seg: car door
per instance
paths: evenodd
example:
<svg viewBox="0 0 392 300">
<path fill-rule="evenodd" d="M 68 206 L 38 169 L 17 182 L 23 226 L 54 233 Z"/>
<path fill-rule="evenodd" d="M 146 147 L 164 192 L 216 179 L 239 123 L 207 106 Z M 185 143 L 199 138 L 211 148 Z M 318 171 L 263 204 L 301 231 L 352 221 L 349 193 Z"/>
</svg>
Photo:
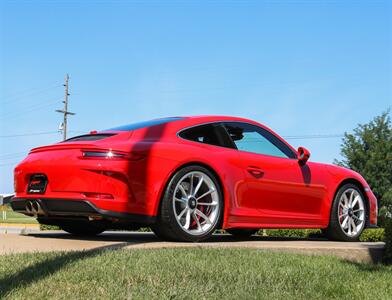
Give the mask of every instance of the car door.
<svg viewBox="0 0 392 300">
<path fill-rule="evenodd" d="M 237 203 L 241 208 L 258 209 L 260 213 L 260 221 L 265 224 L 298 225 L 313 225 L 320 222 L 323 201 L 325 194 L 325 186 L 321 177 L 313 178 L 313 173 L 318 177 L 320 172 L 313 172 L 311 164 L 299 165 L 296 153 L 279 138 L 267 129 L 252 124 L 240 122 L 225 122 L 224 125 L 238 150 L 248 189 L 246 195 Z"/>
</svg>

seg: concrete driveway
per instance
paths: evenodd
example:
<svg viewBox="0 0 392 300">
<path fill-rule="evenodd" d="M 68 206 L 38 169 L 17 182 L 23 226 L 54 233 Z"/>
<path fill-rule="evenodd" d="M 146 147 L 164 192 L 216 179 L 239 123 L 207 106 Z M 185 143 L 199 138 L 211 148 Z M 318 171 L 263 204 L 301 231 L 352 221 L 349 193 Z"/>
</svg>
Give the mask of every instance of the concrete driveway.
<svg viewBox="0 0 392 300">
<path fill-rule="evenodd" d="M 75 237 L 61 231 L 46 231 L 44 232 L 29 233 L 24 235 L 16 234 L 0 234 L 0 254 L 20 253 L 27 252 L 70 251 L 87 250 L 102 247 L 115 249 L 120 246 L 126 249 L 176 248 L 199 247 L 231 248 L 236 247 L 276 251 L 287 251 L 291 252 L 315 255 L 332 255 L 353 261 L 362 262 L 376 262 L 380 260 L 384 247 L 384 243 L 380 242 L 376 243 L 365 243 L 361 242 L 355 243 L 336 242 L 319 239 L 291 239 L 293 238 L 281 239 L 255 236 L 245 240 L 241 240 L 235 239 L 229 235 L 215 235 L 206 242 L 198 243 L 182 243 L 161 241 L 151 233 L 129 232 L 106 232 L 93 238 Z"/>
</svg>

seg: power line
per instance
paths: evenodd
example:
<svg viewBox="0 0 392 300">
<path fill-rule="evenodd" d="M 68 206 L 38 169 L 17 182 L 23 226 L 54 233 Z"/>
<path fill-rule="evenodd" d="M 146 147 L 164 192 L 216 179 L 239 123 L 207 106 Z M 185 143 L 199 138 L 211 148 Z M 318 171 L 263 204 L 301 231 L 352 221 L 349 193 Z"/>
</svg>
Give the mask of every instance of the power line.
<svg viewBox="0 0 392 300">
<path fill-rule="evenodd" d="M 46 132 L 27 133 L 23 134 L 5 135 L 1 135 L 0 138 L 10 138 L 15 137 L 32 136 L 43 135 L 54 134 L 58 134 L 58 131 L 48 131 Z"/>
<path fill-rule="evenodd" d="M 10 113 L 5 113 L 1 115 L 0 114 L 0 119 L 6 119 L 12 117 L 12 118 L 19 117 L 24 114 L 27 113 L 45 108 L 61 102 L 60 98 L 57 99 L 48 101 L 47 101 L 37 104 L 35 104 L 24 108 L 27 108 L 27 110 L 21 109 L 23 110 L 17 110 Z"/>
<path fill-rule="evenodd" d="M 25 133 L 9 135 L 1 135 L 0 138 L 12 138 L 16 137 L 31 136 L 44 135 L 57 134 L 60 132 L 56 131 L 48 131 L 44 132 L 40 132 L 30 133 Z M 68 132 L 75 133 L 83 133 L 86 131 L 70 131 Z"/>
<path fill-rule="evenodd" d="M 10 112 L 13 113 L 18 113 L 23 112 L 23 110 L 27 108 L 28 109 L 33 108 L 44 105 L 48 103 L 52 103 L 54 101 L 59 101 L 63 98 L 62 97 L 58 97 L 54 99 L 52 98 L 54 97 L 51 97 L 43 101 L 36 102 L 26 106 L 25 104 L 22 108 L 12 109 L 14 110 Z M 3 112 L 2 111 L 1 115 L 8 115 L 11 113 Z"/>
<path fill-rule="evenodd" d="M 19 91 L 16 93 L 5 93 L 6 98 L 17 96 L 21 94 L 23 94 L 28 93 L 28 92 L 42 89 L 42 87 L 33 87 L 23 90 Z M 51 86 L 55 84 L 59 84 L 61 83 L 56 80 L 56 81 L 46 82 L 45 85 L 47 86 Z"/>
<path fill-rule="evenodd" d="M 61 86 L 62 85 L 57 83 L 56 85 L 53 85 L 49 87 L 37 89 L 37 88 L 29 89 L 33 91 L 29 92 L 29 90 L 19 93 L 19 96 L 18 94 L 10 96 L 3 98 L 1 98 L 1 104 L 5 104 L 13 102 L 17 102 L 26 100 L 30 100 L 30 98 L 25 98 L 28 96 L 40 94 Z"/>
<path fill-rule="evenodd" d="M 289 136 L 282 136 L 283 138 L 288 139 L 316 139 L 333 138 L 340 138 L 346 136 L 343 134 L 313 134 L 311 135 L 307 135 Z"/>
</svg>

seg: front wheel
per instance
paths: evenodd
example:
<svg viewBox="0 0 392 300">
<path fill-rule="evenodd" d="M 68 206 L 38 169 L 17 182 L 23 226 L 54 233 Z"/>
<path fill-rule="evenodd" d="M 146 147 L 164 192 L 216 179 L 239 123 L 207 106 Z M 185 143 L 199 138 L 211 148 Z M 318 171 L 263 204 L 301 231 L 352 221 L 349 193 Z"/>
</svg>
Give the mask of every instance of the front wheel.
<svg viewBox="0 0 392 300">
<path fill-rule="evenodd" d="M 332 206 L 329 227 L 324 231 L 329 239 L 345 241 L 358 241 L 359 237 L 364 229 L 366 221 L 366 208 L 365 199 L 361 191 L 356 185 L 350 184 L 346 184 L 339 189 L 336 195 Z"/>
<path fill-rule="evenodd" d="M 220 223 L 223 209 L 223 199 L 221 189 L 217 180 L 214 175 L 206 168 L 199 166 L 189 166 L 180 170 L 173 176 L 168 185 L 161 203 L 157 224 L 152 225 L 152 229 L 157 236 L 165 240 L 186 241 L 196 242 L 209 238 Z"/>
</svg>

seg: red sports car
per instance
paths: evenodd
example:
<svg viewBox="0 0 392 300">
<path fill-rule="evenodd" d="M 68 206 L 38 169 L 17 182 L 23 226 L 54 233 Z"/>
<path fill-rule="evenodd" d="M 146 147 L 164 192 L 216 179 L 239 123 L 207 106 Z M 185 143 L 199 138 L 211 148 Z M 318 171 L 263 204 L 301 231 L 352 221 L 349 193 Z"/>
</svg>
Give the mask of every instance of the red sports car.
<svg viewBox="0 0 392 300">
<path fill-rule="evenodd" d="M 377 200 L 365 180 L 356 172 L 336 166 L 318 163 L 308 162 L 309 152 L 301 146 L 297 151 L 269 128 L 251 120 L 233 117 L 209 116 L 193 117 L 173 117 L 132 124 L 74 137 L 56 144 L 33 149 L 29 154 L 15 169 L 15 197 L 11 202 L 13 210 L 35 217 L 42 224 L 57 225 L 71 234 L 97 234 L 112 228 L 133 229 L 148 225 L 162 239 L 185 241 L 199 241 L 209 238 L 216 228 L 222 228 L 235 236 L 245 237 L 251 235 L 261 228 L 321 228 L 330 239 L 356 241 L 365 227 L 377 227 Z"/>
</svg>

